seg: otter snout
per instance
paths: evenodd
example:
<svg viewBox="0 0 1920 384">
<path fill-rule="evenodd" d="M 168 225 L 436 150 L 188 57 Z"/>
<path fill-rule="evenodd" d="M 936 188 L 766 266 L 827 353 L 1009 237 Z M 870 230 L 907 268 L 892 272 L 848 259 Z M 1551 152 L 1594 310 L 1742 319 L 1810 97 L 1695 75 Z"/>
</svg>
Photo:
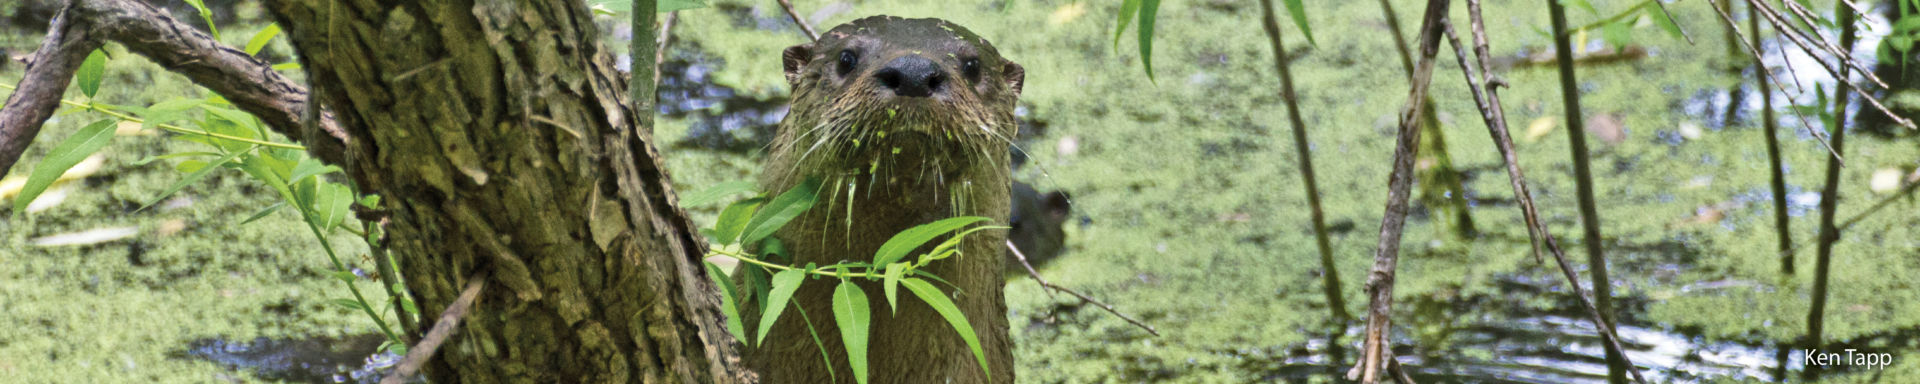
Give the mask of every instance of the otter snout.
<svg viewBox="0 0 1920 384">
<path fill-rule="evenodd" d="M 891 60 L 874 75 L 882 86 L 893 91 L 897 96 L 912 97 L 930 97 L 933 93 L 943 91 L 946 83 L 946 76 L 936 63 L 929 59 L 916 55 L 906 55 Z"/>
</svg>

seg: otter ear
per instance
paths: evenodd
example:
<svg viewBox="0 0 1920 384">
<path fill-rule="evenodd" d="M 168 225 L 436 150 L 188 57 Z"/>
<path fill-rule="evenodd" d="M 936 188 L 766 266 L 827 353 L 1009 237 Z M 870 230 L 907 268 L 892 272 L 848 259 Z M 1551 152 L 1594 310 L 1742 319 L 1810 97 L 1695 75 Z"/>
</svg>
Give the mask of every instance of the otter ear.
<svg viewBox="0 0 1920 384">
<path fill-rule="evenodd" d="M 783 55 L 783 64 L 785 76 L 791 85 L 797 86 L 801 77 L 801 72 L 806 65 L 812 58 L 813 43 L 807 43 L 789 47 L 784 50 Z"/>
<path fill-rule="evenodd" d="M 1013 92 L 1016 97 L 1022 92 L 1024 81 L 1024 68 L 1020 65 L 1009 60 L 1005 64 L 1003 71 L 1007 84 Z"/>
<path fill-rule="evenodd" d="M 1044 206 L 1047 214 L 1055 221 L 1060 221 L 1067 217 L 1071 212 L 1071 206 L 1070 199 L 1066 192 L 1061 191 L 1049 192 L 1044 197 Z"/>
</svg>

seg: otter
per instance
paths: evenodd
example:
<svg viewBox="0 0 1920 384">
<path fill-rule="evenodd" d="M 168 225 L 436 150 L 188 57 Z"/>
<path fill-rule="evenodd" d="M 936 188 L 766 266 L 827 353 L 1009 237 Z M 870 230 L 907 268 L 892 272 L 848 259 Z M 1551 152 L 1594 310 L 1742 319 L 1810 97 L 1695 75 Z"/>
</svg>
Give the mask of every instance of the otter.
<svg viewBox="0 0 1920 384">
<path fill-rule="evenodd" d="M 1012 187 L 1011 203 L 1012 207 L 1007 237 L 1033 267 L 1037 268 L 1058 256 L 1064 245 L 1065 235 L 1062 225 L 1071 213 L 1070 199 L 1065 192 L 1057 191 L 1042 194 L 1026 183 L 1015 181 Z M 1006 257 L 1006 273 L 1015 276 L 1024 276 L 1028 273 L 1011 252 Z"/>
<path fill-rule="evenodd" d="M 904 229 L 956 216 L 987 216 L 995 226 L 1008 223 L 1011 186 L 1009 146 L 1017 128 L 1013 111 L 1024 80 L 1024 68 L 1002 56 L 987 40 L 962 27 L 943 20 L 872 16 L 835 27 L 813 42 L 787 48 L 783 54 L 784 73 L 791 87 L 791 107 L 768 150 L 759 181 L 764 191 L 786 191 L 811 178 L 821 181 L 816 205 L 775 233 L 795 265 L 827 265 L 843 261 L 870 261 L 880 245 Z M 887 306 L 880 282 L 859 280 L 871 302 L 867 373 L 872 383 L 1011 383 L 1014 378 L 1002 277 L 1006 239 L 1004 231 L 990 230 L 971 233 L 961 246 L 962 256 L 936 261 L 924 269 L 951 284 L 935 284 L 948 293 L 979 337 L 989 367 L 983 372 L 969 348 L 940 315 L 915 296 L 899 295 L 897 312 Z M 805 282 L 791 300 L 805 312 L 830 358 L 831 375 L 799 311 L 789 305 L 762 344 L 746 353 L 746 363 L 768 383 L 854 383 L 854 379 L 830 309 L 834 282 L 823 279 Z M 746 314 L 743 320 L 755 322 L 758 314 Z"/>
</svg>

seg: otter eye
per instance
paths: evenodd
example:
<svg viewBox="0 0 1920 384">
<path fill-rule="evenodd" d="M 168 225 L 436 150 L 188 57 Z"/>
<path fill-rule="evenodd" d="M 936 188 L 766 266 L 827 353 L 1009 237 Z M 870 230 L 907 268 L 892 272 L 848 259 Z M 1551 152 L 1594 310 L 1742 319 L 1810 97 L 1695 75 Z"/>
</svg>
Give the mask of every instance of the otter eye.
<svg viewBox="0 0 1920 384">
<path fill-rule="evenodd" d="M 962 67 L 963 74 L 971 81 L 977 82 L 980 76 L 979 59 L 970 59 L 963 60 Z"/>
<path fill-rule="evenodd" d="M 858 59 L 857 55 L 851 50 L 843 50 L 840 53 L 837 65 L 837 70 L 840 75 L 844 76 L 851 72 L 857 63 Z"/>
</svg>

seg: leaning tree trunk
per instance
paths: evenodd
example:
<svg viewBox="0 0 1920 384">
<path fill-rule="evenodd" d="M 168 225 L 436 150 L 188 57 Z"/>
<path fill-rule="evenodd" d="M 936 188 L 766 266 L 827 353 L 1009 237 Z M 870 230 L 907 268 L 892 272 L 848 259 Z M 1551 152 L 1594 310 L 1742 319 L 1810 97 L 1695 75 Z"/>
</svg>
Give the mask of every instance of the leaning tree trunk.
<svg viewBox="0 0 1920 384">
<path fill-rule="evenodd" d="M 469 276 L 484 272 L 489 285 L 428 371 L 435 382 L 743 382 L 753 380 L 739 365 L 731 336 L 724 331 L 719 302 L 699 263 L 704 245 L 677 204 L 649 133 L 627 107 L 625 88 L 598 36 L 589 10 L 578 0 L 384 2 L 369 0 L 278 0 L 267 6 L 290 38 L 313 85 L 312 96 L 348 137 L 341 165 L 361 191 L 383 195 L 378 211 L 362 214 L 389 219 L 387 242 L 424 314 L 434 314 L 451 304 Z"/>
</svg>

